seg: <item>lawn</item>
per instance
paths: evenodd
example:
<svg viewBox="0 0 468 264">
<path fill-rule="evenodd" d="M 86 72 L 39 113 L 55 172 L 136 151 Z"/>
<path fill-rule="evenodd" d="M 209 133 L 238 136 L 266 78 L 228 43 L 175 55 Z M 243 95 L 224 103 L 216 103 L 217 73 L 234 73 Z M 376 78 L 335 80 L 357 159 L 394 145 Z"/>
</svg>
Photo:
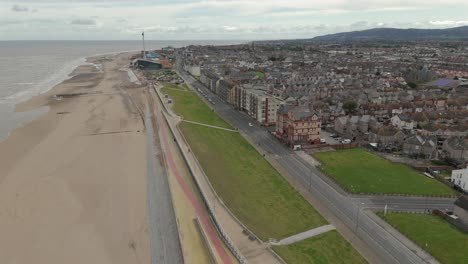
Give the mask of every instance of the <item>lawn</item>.
<svg viewBox="0 0 468 264">
<path fill-rule="evenodd" d="M 236 216 L 242 222 L 264 241 L 270 238 L 280 239 L 295 234 L 326 224 L 322 216 L 297 192 L 287 182 L 239 133 L 210 128 L 189 123 L 181 123 L 180 128 L 200 162 L 211 183 L 225 203 Z"/>
<path fill-rule="evenodd" d="M 257 72 L 254 73 L 261 79 L 264 79 L 266 76 L 264 72 L 257 71 Z"/>
<path fill-rule="evenodd" d="M 441 218 L 434 215 L 399 213 L 389 213 L 385 216 L 381 213 L 377 214 L 387 221 L 410 239 L 416 242 L 419 246 L 427 251 L 442 263 L 449 264 L 457 264 L 468 263 L 468 235 L 464 233 Z"/>
<path fill-rule="evenodd" d="M 213 113 L 212 109 L 205 104 L 198 96 L 195 92 L 187 88 L 186 84 L 179 86 L 172 84 L 165 83 L 165 88 L 161 89 L 164 94 L 169 94 L 172 99 L 176 102 L 174 108 L 175 112 L 181 115 L 185 120 L 198 122 L 221 127 L 228 128 L 233 128 L 221 118 L 217 114 Z"/>
<path fill-rule="evenodd" d="M 425 176 L 405 165 L 393 163 L 362 149 L 357 148 L 330 152 L 321 152 L 314 155 L 323 165 L 322 170 L 328 175 L 334 179 L 346 190 L 353 193 L 386 194 L 400 194 L 423 195 L 446 196 L 454 196 L 456 192 L 449 187 L 435 180 Z"/>
<path fill-rule="evenodd" d="M 287 246 L 277 246 L 272 248 L 289 264 L 301 264 L 305 263 L 316 264 L 341 263 L 345 264 L 350 263 L 356 264 L 368 262 L 360 256 L 358 252 L 354 249 L 350 243 L 343 239 L 337 231 L 334 230 Z"/>
</svg>

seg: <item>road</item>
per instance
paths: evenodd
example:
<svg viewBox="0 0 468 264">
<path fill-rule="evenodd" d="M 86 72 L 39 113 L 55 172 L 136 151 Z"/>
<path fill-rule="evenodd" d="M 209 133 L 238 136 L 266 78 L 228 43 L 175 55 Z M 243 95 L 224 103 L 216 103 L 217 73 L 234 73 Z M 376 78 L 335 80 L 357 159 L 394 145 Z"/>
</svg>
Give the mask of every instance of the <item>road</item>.
<svg viewBox="0 0 468 264">
<path fill-rule="evenodd" d="M 157 136 L 154 132 L 152 121 L 152 112 L 147 107 L 145 122 L 147 135 L 148 149 L 147 157 L 148 157 L 147 165 L 148 177 L 148 218 L 150 230 L 150 238 L 151 264 L 184 264 L 181 247 L 179 239 L 177 224 L 170 191 L 159 140 Z"/>
<path fill-rule="evenodd" d="M 439 199 L 414 197 L 362 196 L 350 196 L 333 182 L 314 167 L 295 154 L 281 143 L 263 128 L 258 126 L 249 126 L 248 123 L 252 121 L 248 116 L 234 109 L 210 91 L 203 85 L 185 71 L 179 65 L 178 69 L 184 80 L 193 87 L 202 91 L 216 103 L 211 105 L 215 111 L 250 138 L 267 155 L 274 158 L 276 162 L 305 187 L 317 200 L 331 211 L 373 250 L 387 263 L 423 263 L 427 262 L 424 257 L 417 254 L 404 245 L 398 236 L 390 232 L 372 220 L 364 210 L 368 209 L 377 209 L 382 210 L 387 204 L 389 209 L 405 211 L 421 211 L 434 208 L 453 208 L 454 199 Z"/>
</svg>

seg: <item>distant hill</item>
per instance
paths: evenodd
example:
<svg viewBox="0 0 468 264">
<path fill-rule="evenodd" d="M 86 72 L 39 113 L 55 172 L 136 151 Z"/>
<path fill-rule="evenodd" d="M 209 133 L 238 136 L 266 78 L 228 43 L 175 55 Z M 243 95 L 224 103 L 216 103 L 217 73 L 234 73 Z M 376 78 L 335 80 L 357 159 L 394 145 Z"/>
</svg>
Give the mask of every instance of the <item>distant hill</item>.
<svg viewBox="0 0 468 264">
<path fill-rule="evenodd" d="M 468 40 L 468 26 L 464 26 L 460 27 L 443 29 L 408 29 L 386 28 L 376 28 L 367 30 L 347 32 L 319 36 L 312 39 L 314 41 L 334 42 L 349 41 L 383 40 L 401 40 L 405 41 L 424 40 Z"/>
</svg>

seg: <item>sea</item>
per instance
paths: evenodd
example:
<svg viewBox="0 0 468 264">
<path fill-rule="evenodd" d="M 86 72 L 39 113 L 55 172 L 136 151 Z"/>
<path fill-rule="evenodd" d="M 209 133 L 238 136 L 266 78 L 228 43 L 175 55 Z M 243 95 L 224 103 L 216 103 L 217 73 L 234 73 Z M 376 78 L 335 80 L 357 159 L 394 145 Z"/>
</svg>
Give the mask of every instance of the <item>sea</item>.
<svg viewBox="0 0 468 264">
<path fill-rule="evenodd" d="M 142 41 L 0 41 L 0 141 L 4 140 L 13 130 L 24 125 L 38 116 L 47 112 L 49 108 L 45 107 L 25 112 L 15 112 L 15 105 L 34 96 L 49 90 L 61 82 L 71 77 L 70 73 L 79 65 L 85 64 L 86 58 L 91 56 L 129 51 L 137 51 L 142 50 Z M 147 50 L 157 49 L 169 46 L 177 48 L 190 45 L 221 45 L 242 43 L 243 41 L 150 41 L 145 42 Z"/>
</svg>

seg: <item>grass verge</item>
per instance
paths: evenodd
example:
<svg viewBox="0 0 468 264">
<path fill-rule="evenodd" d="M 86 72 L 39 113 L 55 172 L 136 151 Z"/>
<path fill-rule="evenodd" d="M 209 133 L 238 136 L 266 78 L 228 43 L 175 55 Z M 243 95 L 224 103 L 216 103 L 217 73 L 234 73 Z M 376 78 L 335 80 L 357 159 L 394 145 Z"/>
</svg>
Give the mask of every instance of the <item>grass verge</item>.
<svg viewBox="0 0 468 264">
<path fill-rule="evenodd" d="M 276 246 L 272 248 L 284 259 L 287 260 L 287 264 L 301 264 L 305 263 L 316 264 L 326 264 L 330 263 L 343 264 L 352 263 L 354 264 L 367 263 L 352 246 L 349 242 L 343 239 L 337 231 L 334 230 L 293 244 L 285 246 Z"/>
<path fill-rule="evenodd" d="M 389 213 L 384 217 L 382 212 L 377 214 L 401 232 L 406 236 L 428 252 L 442 263 L 459 264 L 468 263 L 468 235 L 464 233 L 443 219 L 435 215 L 400 213 Z"/>
<path fill-rule="evenodd" d="M 338 182 L 346 190 L 353 193 L 386 194 L 430 195 L 437 196 L 454 196 L 456 192 L 454 190 L 438 181 L 425 176 L 405 165 L 393 163 L 362 149 L 357 148 L 330 152 L 324 152 L 313 154 L 323 165 L 322 169 L 328 175 Z"/>
</svg>

